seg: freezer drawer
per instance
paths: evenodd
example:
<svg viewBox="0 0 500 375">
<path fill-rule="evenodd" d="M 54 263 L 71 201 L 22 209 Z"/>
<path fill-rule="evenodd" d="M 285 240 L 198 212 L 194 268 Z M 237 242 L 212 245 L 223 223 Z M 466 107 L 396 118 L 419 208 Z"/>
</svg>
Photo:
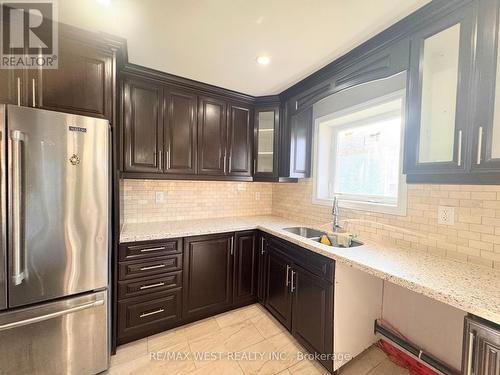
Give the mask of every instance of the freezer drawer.
<svg viewBox="0 0 500 375">
<path fill-rule="evenodd" d="M 48 374 L 96 374 L 107 369 L 108 363 L 107 290 L 89 294 L 0 314 L 0 374 L 35 374 L 39 375 Z"/>
</svg>

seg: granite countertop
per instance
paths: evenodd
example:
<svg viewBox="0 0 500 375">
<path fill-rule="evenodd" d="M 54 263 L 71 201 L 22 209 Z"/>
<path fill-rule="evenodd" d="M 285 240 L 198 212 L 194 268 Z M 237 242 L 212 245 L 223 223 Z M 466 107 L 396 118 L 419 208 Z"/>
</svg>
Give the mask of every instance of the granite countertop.
<svg viewBox="0 0 500 375">
<path fill-rule="evenodd" d="M 261 230 L 342 263 L 426 296 L 496 323 L 500 325 L 500 271 L 451 259 L 439 257 L 415 250 L 409 250 L 390 245 L 361 240 L 366 244 L 353 248 L 333 248 L 284 231 L 283 228 L 294 226 L 303 226 L 303 224 L 274 216 L 255 216 L 251 217 L 222 218 L 168 222 L 144 223 L 130 223 L 123 226 L 120 236 L 120 242 L 126 242 L 181 237 L 255 229 Z"/>
</svg>

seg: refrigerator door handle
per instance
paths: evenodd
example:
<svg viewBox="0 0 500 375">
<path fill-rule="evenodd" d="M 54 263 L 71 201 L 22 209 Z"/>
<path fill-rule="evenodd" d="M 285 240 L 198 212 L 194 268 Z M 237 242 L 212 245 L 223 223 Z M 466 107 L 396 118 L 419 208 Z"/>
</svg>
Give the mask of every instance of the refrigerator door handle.
<svg viewBox="0 0 500 375">
<path fill-rule="evenodd" d="M 104 300 L 99 300 L 69 308 L 61 310 L 51 313 L 44 315 L 26 319 L 5 324 L 0 326 L 0 331 L 19 327 L 51 319 L 70 314 L 76 312 L 99 306 L 104 305 Z"/>
<path fill-rule="evenodd" d="M 22 217 L 23 217 L 22 208 L 23 203 L 22 198 L 23 191 L 22 186 L 22 144 L 25 139 L 24 133 L 18 130 L 13 130 L 11 134 L 12 145 L 11 149 L 12 153 L 11 157 L 12 163 L 12 175 L 12 234 L 12 280 L 15 285 L 20 285 L 26 277 L 26 273 L 23 264 L 23 259 L 22 254 L 23 250 Z"/>
</svg>

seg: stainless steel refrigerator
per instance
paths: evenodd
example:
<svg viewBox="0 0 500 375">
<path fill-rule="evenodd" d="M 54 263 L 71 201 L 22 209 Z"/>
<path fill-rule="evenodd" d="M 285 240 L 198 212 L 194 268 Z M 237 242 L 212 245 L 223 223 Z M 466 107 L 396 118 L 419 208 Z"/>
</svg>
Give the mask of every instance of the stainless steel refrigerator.
<svg viewBox="0 0 500 375">
<path fill-rule="evenodd" d="M 0 265 L 0 374 L 96 374 L 108 368 L 108 306 L 107 302 L 109 243 L 109 122 L 104 120 L 25 107 L 0 105 L 1 230 Z"/>
</svg>

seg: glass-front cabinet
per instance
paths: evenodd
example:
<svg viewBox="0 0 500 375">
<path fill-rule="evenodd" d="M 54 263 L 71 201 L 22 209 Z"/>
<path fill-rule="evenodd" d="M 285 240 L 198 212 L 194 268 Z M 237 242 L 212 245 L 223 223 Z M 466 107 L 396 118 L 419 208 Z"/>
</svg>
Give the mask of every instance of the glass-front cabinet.
<svg viewBox="0 0 500 375">
<path fill-rule="evenodd" d="M 433 183 L 500 184 L 500 30 L 499 23 L 500 0 L 474 0 L 436 21 L 430 23 L 412 35 L 411 44 L 405 153 L 405 170 L 408 182 Z"/>
<path fill-rule="evenodd" d="M 277 153 L 278 145 L 279 105 L 274 106 L 258 107 L 255 110 L 255 125 L 254 130 L 255 134 L 254 143 L 254 180 L 271 180 L 277 178 Z"/>
<path fill-rule="evenodd" d="M 473 119 L 472 150 L 472 161 L 471 165 L 473 173 L 477 173 L 494 170 L 500 170 L 500 25 L 500 0 L 481 0 L 478 4 L 478 33 L 476 75 L 477 94 L 476 109 Z"/>
<path fill-rule="evenodd" d="M 462 173 L 466 171 L 467 157 L 465 146 L 469 135 L 467 130 L 470 107 L 469 105 L 473 71 L 473 11 L 471 7 L 467 7 L 422 29 L 413 35 L 411 41 L 409 85 L 408 92 L 408 112 L 406 152 L 406 172 L 410 175 L 453 173 Z"/>
</svg>

